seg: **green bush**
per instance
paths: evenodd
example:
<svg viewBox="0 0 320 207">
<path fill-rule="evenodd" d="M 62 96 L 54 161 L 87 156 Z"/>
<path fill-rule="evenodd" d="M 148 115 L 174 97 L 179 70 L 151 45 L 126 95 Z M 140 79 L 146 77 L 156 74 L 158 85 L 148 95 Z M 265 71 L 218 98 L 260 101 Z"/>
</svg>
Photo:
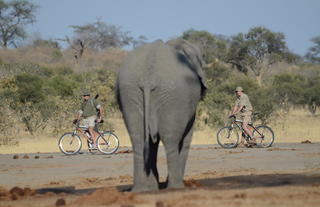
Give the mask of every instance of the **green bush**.
<svg viewBox="0 0 320 207">
<path fill-rule="evenodd" d="M 304 76 L 296 74 L 284 73 L 285 74 L 276 75 L 273 80 L 271 88 L 272 88 L 275 99 L 274 99 L 280 107 L 281 107 L 288 110 L 290 106 L 295 105 L 297 105 L 303 103 L 303 94 L 307 83 L 307 79 Z"/>
<path fill-rule="evenodd" d="M 23 103 L 30 102 L 34 103 L 38 103 L 42 102 L 45 98 L 45 96 L 42 89 L 43 85 L 43 80 L 39 77 L 35 75 L 28 74 L 24 73 L 26 74 L 21 74 L 16 76 L 16 80 L 15 84 L 16 84 L 18 88 L 17 92 L 19 101 Z"/>
<path fill-rule="evenodd" d="M 320 76 L 315 76 L 317 77 L 312 77 L 307 80 L 307 83 L 305 88 L 303 92 L 303 97 L 301 101 L 301 103 L 307 106 L 309 110 L 312 114 L 316 114 L 317 108 L 319 108 L 320 106 Z"/>
<path fill-rule="evenodd" d="M 73 70 L 69 67 L 57 67 L 59 68 L 54 68 L 53 71 L 57 74 L 63 76 L 69 75 L 73 74 Z"/>
<path fill-rule="evenodd" d="M 76 86 L 75 82 L 61 76 L 56 76 L 54 77 L 48 81 L 48 85 L 49 89 L 48 90 L 52 89 L 53 95 L 58 96 L 64 97 L 73 95 L 73 91 L 76 87 Z"/>
</svg>

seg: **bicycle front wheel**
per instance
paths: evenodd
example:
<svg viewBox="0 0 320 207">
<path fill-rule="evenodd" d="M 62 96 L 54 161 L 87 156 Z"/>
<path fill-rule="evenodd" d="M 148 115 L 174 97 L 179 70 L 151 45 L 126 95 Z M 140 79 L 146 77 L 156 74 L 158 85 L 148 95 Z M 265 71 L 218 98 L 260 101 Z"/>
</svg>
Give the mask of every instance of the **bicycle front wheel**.
<svg viewBox="0 0 320 207">
<path fill-rule="evenodd" d="M 97 146 L 99 151 L 104 154 L 112 154 L 116 152 L 119 146 L 119 140 L 117 136 L 113 133 L 108 131 L 101 133 L 97 139 Z"/>
<path fill-rule="evenodd" d="M 266 148 L 272 146 L 272 145 L 274 141 L 274 133 L 270 127 L 263 125 L 259 125 L 261 126 L 257 126 L 253 133 L 253 137 L 257 140 L 256 141 L 258 147 L 262 147 Z"/>
<path fill-rule="evenodd" d="M 220 129 L 217 134 L 217 141 L 220 146 L 224 148 L 234 148 L 238 145 L 239 137 L 237 130 L 234 128 L 226 127 L 224 127 Z"/>
<path fill-rule="evenodd" d="M 75 154 L 79 152 L 82 146 L 82 142 L 79 136 L 78 135 L 71 132 L 69 133 L 63 134 L 59 140 L 58 145 L 61 152 L 67 155 L 71 155 Z"/>
</svg>

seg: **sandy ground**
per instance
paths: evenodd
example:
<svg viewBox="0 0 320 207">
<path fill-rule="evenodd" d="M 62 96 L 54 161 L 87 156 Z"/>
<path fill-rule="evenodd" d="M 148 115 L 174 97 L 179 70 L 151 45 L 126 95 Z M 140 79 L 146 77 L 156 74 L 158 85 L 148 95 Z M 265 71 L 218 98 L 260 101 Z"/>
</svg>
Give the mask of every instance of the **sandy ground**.
<svg viewBox="0 0 320 207">
<path fill-rule="evenodd" d="M 89 154 L 85 152 L 74 156 L 66 156 L 60 153 L 14 154 L 4 154 L 0 156 L 0 206 L 86 206 L 155 206 L 159 207 L 166 206 L 252 206 L 319 206 L 320 202 L 320 143 L 285 143 L 275 145 L 269 149 L 253 148 L 239 148 L 227 150 L 214 145 L 196 145 L 191 148 L 187 165 L 185 178 L 186 188 L 178 190 L 161 190 L 157 192 L 142 193 L 138 194 L 128 192 L 132 184 L 132 154 L 130 148 L 122 148 L 114 155 Z M 167 174 L 165 153 L 162 147 L 159 152 L 158 165 L 161 181 L 164 181 Z"/>
</svg>

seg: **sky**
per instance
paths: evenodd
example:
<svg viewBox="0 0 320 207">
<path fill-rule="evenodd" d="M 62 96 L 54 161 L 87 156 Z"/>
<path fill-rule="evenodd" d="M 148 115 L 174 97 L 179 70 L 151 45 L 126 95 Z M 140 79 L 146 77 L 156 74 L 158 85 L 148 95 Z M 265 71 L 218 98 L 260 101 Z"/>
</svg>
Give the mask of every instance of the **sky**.
<svg viewBox="0 0 320 207">
<path fill-rule="evenodd" d="M 146 36 L 149 42 L 159 39 L 165 41 L 171 38 L 181 36 L 183 32 L 189 29 L 201 30 L 205 30 L 213 34 L 221 34 L 227 36 L 237 35 L 239 33 L 247 33 L 252 27 L 262 26 L 267 28 L 274 32 L 281 32 L 285 35 L 288 48 L 293 52 L 300 55 L 305 55 L 312 45 L 311 38 L 315 37 L 320 35 L 320 0 L 29 0 L 39 6 L 36 15 L 36 23 L 27 26 L 28 33 L 33 35 L 38 34 L 44 39 L 55 39 L 73 35 L 71 25 L 83 25 L 93 23 L 98 19 L 109 24 L 121 27 L 123 31 L 130 31 L 132 36 L 136 38 L 141 35 Z"/>
</svg>

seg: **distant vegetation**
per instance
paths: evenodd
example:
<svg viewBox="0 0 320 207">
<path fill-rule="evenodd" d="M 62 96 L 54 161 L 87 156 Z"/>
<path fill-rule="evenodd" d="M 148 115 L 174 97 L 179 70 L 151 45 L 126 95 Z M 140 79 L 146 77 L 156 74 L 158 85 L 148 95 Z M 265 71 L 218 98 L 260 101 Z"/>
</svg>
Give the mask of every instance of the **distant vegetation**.
<svg viewBox="0 0 320 207">
<path fill-rule="evenodd" d="M 26 35 L 23 29 L 24 25 L 9 15 L 15 12 L 24 12 L 15 16 L 30 20 L 23 23 L 35 22 L 34 13 L 37 7 L 26 1 L 14 1 L 10 3 L 0 0 L 0 43 L 2 47 L 0 51 L 0 101 L 0 145 L 13 144 L 17 135 L 29 134 L 34 135 L 44 133 L 60 133 L 68 128 L 81 100 L 80 93 L 85 87 L 95 93 L 100 94 L 100 99 L 104 106 L 107 119 L 118 113 L 118 108 L 114 94 L 115 88 L 116 72 L 127 52 L 122 48 L 129 45 L 134 48 L 148 41 L 145 37 L 134 38 L 120 28 L 98 20 L 94 23 L 78 26 L 71 26 L 74 30 L 74 36 L 55 40 L 46 40 L 35 36 L 32 41 L 28 43 L 20 44 Z M 263 27 L 256 27 L 249 30 L 246 34 L 240 33 L 231 37 L 213 34 L 206 31 L 198 31 L 191 29 L 182 33 L 181 37 L 197 45 L 203 53 L 203 57 L 210 67 L 205 69 L 207 79 L 208 91 L 198 110 L 197 127 L 208 126 L 215 126 L 223 124 L 235 100 L 234 90 L 236 86 L 242 86 L 252 101 L 256 115 L 256 120 L 266 123 L 277 117 L 285 118 L 285 114 L 294 107 L 299 107 L 310 111 L 310 114 L 316 115 L 320 104 L 320 36 L 311 39 L 314 44 L 304 57 L 291 53 L 287 47 L 284 34 L 275 32 Z M 9 29 L 13 24 L 17 30 L 9 30 L 13 33 L 8 40 L 4 28 Z M 68 48 L 62 49 L 60 45 L 61 41 L 67 42 Z"/>
</svg>

